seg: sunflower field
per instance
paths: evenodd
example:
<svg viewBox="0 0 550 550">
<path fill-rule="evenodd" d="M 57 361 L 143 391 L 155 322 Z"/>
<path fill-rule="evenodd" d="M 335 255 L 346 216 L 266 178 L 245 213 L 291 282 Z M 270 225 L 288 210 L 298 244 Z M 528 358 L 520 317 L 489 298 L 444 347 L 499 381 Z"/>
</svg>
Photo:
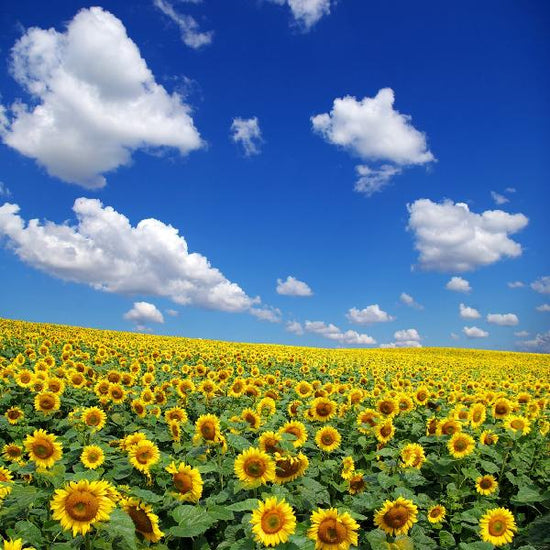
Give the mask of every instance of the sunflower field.
<svg viewBox="0 0 550 550">
<path fill-rule="evenodd" d="M 280 550 L 437 549 L 489 550 L 498 547 L 528 550 L 550 548 L 549 357 L 544 355 L 450 349 L 333 350 L 195 340 L 0 320 L 0 544 L 5 549 L 123 549 L 256 550 L 273 546 Z"/>
</svg>

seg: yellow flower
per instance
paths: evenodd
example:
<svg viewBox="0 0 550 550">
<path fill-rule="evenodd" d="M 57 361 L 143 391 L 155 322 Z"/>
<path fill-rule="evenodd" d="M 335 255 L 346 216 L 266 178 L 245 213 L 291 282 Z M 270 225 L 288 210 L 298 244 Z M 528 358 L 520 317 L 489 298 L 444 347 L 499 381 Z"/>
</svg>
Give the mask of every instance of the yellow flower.
<svg viewBox="0 0 550 550">
<path fill-rule="evenodd" d="M 62 456 L 62 445 L 56 440 L 56 436 L 48 433 L 44 430 L 40 429 L 34 431 L 33 435 L 28 435 L 24 444 L 30 459 L 34 461 L 37 466 L 44 468 L 51 468 Z"/>
<path fill-rule="evenodd" d="M 282 455 L 279 453 L 275 453 L 275 483 L 282 484 L 290 482 L 303 475 L 309 464 L 309 460 L 305 455 L 301 453 L 296 456 Z"/>
<path fill-rule="evenodd" d="M 61 523 L 63 528 L 72 532 L 74 536 L 87 533 L 95 523 L 109 519 L 110 514 L 115 504 L 107 495 L 108 482 L 102 481 L 93 481 L 84 480 L 76 482 L 70 482 L 61 489 L 56 490 L 50 505 L 53 512 L 53 518 Z"/>
<path fill-rule="evenodd" d="M 417 506 L 410 500 L 399 497 L 394 501 L 385 501 L 383 507 L 375 513 L 374 519 L 374 523 L 388 534 L 393 536 L 400 535 L 406 535 L 409 530 L 417 520 Z"/>
<path fill-rule="evenodd" d="M 330 426 L 325 426 L 317 431 L 315 437 L 315 441 L 318 447 L 322 450 L 326 452 L 331 452 L 338 448 L 340 444 L 341 440 L 341 436 L 339 432 L 334 428 Z"/>
<path fill-rule="evenodd" d="M 406 445 L 401 451 L 402 467 L 410 467 L 420 469 L 426 460 L 425 453 L 423 447 L 418 444 L 412 443 Z"/>
<path fill-rule="evenodd" d="M 448 449 L 451 455 L 455 458 L 462 458 L 469 455 L 474 451 L 475 447 L 475 442 L 473 438 L 468 434 L 459 432 L 454 434 L 450 439 L 447 444 Z"/>
<path fill-rule="evenodd" d="M 128 454 L 130 462 L 134 467 L 145 474 L 149 474 L 150 468 L 160 460 L 160 452 L 157 446 L 152 442 L 148 440 L 143 440 L 131 447 Z"/>
<path fill-rule="evenodd" d="M 369 434 L 376 425 L 380 416 L 378 412 L 371 408 L 367 408 L 359 413 L 356 421 L 358 428 L 360 432 L 365 434 Z"/>
<path fill-rule="evenodd" d="M 103 450 L 99 446 L 95 445 L 87 445 L 83 450 L 80 458 L 82 463 L 85 467 L 90 469 L 94 469 L 100 466 L 104 463 L 105 457 Z"/>
<path fill-rule="evenodd" d="M 480 534 L 483 541 L 491 543 L 496 546 L 501 546 L 511 542 L 517 529 L 513 514 L 505 508 L 495 508 L 487 511 L 480 519 Z"/>
<path fill-rule="evenodd" d="M 105 425 L 107 417 L 105 412 L 97 407 L 90 407 L 83 410 L 81 418 L 86 426 L 91 427 L 94 431 L 98 431 L 102 429 Z"/>
<path fill-rule="evenodd" d="M 39 411 L 45 414 L 51 414 L 58 410 L 59 410 L 61 402 L 59 395 L 51 392 L 41 392 L 36 395 L 34 401 L 34 406 L 35 410 Z"/>
<path fill-rule="evenodd" d="M 330 399 L 323 397 L 319 397 L 314 399 L 311 405 L 310 409 L 312 417 L 316 420 L 320 421 L 325 422 L 331 419 L 337 412 L 337 406 L 335 402 Z"/>
<path fill-rule="evenodd" d="M 237 476 L 242 483 L 248 488 L 253 488 L 267 484 L 268 481 L 274 481 L 275 477 L 275 463 L 269 455 L 259 449 L 251 447 L 240 454 L 235 460 L 234 469 Z"/>
<path fill-rule="evenodd" d="M 293 445 L 296 449 L 300 447 L 307 441 L 307 431 L 305 426 L 302 422 L 296 421 L 292 421 L 284 424 L 279 430 L 279 434 L 289 434 L 295 436 L 296 440 L 293 441 Z"/>
<path fill-rule="evenodd" d="M 446 510 L 444 506 L 438 504 L 432 507 L 428 510 L 427 517 L 428 521 L 433 524 L 443 522 L 445 518 L 446 514 Z"/>
<path fill-rule="evenodd" d="M 349 479 L 353 474 L 355 470 L 355 464 L 352 456 L 346 456 L 342 461 L 342 463 L 343 469 L 341 473 L 341 477 L 345 480 Z"/>
<path fill-rule="evenodd" d="M 474 428 L 478 428 L 485 421 L 486 417 L 486 407 L 481 403 L 475 403 L 471 408 L 469 412 L 469 417 L 470 425 Z"/>
<path fill-rule="evenodd" d="M 20 462 L 22 458 L 23 450 L 21 446 L 14 443 L 4 445 L 2 452 L 3 457 L 7 460 L 13 462 Z"/>
<path fill-rule="evenodd" d="M 391 419 L 392 418 L 388 418 L 388 419 L 384 421 L 377 424 L 374 429 L 377 440 L 381 443 L 386 443 L 392 439 L 395 433 L 395 428 Z"/>
<path fill-rule="evenodd" d="M 23 539 L 19 538 L 14 540 L 10 538 L 8 542 L 8 540 L 4 540 L 2 548 L 4 549 L 2 550 L 35 550 L 34 547 L 24 547 L 23 544 L 24 544 Z"/>
<path fill-rule="evenodd" d="M 9 423 L 13 425 L 17 424 L 20 420 L 24 418 L 24 413 L 21 408 L 17 407 L 11 407 L 11 408 L 7 410 L 4 416 L 5 416 Z"/>
<path fill-rule="evenodd" d="M 250 522 L 252 526 L 252 531 L 255 536 L 255 540 L 267 547 L 272 546 L 287 542 L 290 535 L 294 534 L 296 527 L 296 519 L 293 511 L 289 504 L 283 499 L 279 502 L 276 497 L 270 497 L 263 502 L 259 500 L 257 509 L 253 510 Z"/>
<path fill-rule="evenodd" d="M 506 428 L 515 432 L 520 432 L 524 435 L 528 434 L 531 430 L 529 421 L 526 417 L 518 415 L 510 415 L 505 418 L 504 425 Z"/>
<path fill-rule="evenodd" d="M 486 476 L 481 476 L 476 479 L 476 490 L 479 494 L 484 495 L 489 495 L 495 492 L 498 487 L 498 483 L 495 478 L 491 475 L 484 475 Z"/>
<path fill-rule="evenodd" d="M 487 430 L 482 432 L 479 438 L 479 440 L 480 444 L 484 445 L 488 445 L 488 446 L 496 444 L 498 442 L 499 436 L 494 433 L 494 432 L 490 430 Z"/>
<path fill-rule="evenodd" d="M 11 473 L 8 469 L 0 466 L 0 504 L 1 500 L 11 493 L 13 480 Z"/>
<path fill-rule="evenodd" d="M 158 523 L 158 516 L 152 512 L 152 507 L 138 499 L 134 498 L 125 498 L 120 501 L 120 505 L 133 521 L 136 531 L 142 535 L 147 540 L 154 543 L 158 542 L 165 534 L 160 531 Z"/>
<path fill-rule="evenodd" d="M 512 412 L 512 403 L 506 398 L 497 399 L 493 405 L 493 416 L 498 419 L 502 419 Z"/>
<path fill-rule="evenodd" d="M 261 418 L 259 414 L 252 409 L 248 408 L 242 411 L 241 415 L 241 419 L 245 421 L 248 425 L 251 430 L 255 430 L 259 429 L 261 422 Z"/>
<path fill-rule="evenodd" d="M 366 482 L 363 473 L 359 471 L 354 471 L 350 476 L 347 481 L 348 481 L 348 492 L 353 495 L 358 494 L 364 491 L 366 487 Z"/>
<path fill-rule="evenodd" d="M 267 431 L 262 434 L 259 439 L 259 448 L 264 451 L 268 453 L 272 454 L 276 452 L 281 452 L 279 445 L 282 439 L 281 435 L 275 432 L 271 431 Z"/>
<path fill-rule="evenodd" d="M 336 509 L 332 508 L 327 510 L 319 509 L 313 512 L 310 518 L 312 524 L 307 533 L 307 536 L 314 541 L 316 550 L 348 550 L 351 545 L 357 546 L 358 540 L 358 536 L 357 532 L 359 526 L 355 520 L 346 512 L 339 514 Z"/>
<path fill-rule="evenodd" d="M 217 416 L 212 414 L 200 416 L 197 421 L 195 426 L 196 434 L 205 441 L 209 443 L 214 443 L 216 439 L 220 434 L 220 424 L 219 420 Z"/>
<path fill-rule="evenodd" d="M 203 481 L 200 473 L 197 469 L 183 463 L 178 466 L 173 461 L 166 469 L 167 472 L 172 474 L 172 479 L 176 492 L 171 493 L 176 499 L 186 502 L 191 502 L 195 503 L 199 501 L 202 495 L 203 487 Z"/>
</svg>

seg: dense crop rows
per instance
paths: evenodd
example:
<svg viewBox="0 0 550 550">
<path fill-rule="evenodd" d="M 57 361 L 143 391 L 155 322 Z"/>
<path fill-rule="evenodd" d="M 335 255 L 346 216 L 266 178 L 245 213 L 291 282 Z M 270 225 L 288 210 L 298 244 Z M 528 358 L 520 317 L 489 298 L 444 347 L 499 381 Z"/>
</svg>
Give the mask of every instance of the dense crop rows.
<svg viewBox="0 0 550 550">
<path fill-rule="evenodd" d="M 81 547 L 102 549 L 171 548 L 243 550 L 274 546 L 280 549 L 323 550 L 437 548 L 487 549 L 504 545 L 525 550 L 549 547 L 548 380 L 550 361 L 543 355 L 441 349 L 399 350 L 325 350 L 216 342 L 120 333 L 0 320 L 0 534 L 6 548 L 40 548 L 58 550 Z"/>
</svg>

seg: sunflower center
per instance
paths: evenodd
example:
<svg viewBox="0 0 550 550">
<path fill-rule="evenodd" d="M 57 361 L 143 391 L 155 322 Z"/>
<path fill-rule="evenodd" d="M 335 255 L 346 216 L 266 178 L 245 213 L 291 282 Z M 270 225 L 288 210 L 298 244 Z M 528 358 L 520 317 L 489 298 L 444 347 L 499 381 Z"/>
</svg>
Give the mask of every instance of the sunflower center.
<svg viewBox="0 0 550 550">
<path fill-rule="evenodd" d="M 508 409 L 506 405 L 504 404 L 497 404 L 495 407 L 495 412 L 499 415 L 505 415 L 508 411 Z"/>
<path fill-rule="evenodd" d="M 497 519 L 489 523 L 489 528 L 488 526 L 489 533 L 493 536 L 499 536 L 503 534 L 506 529 L 506 523 L 499 519 Z"/>
<path fill-rule="evenodd" d="M 97 462 L 100 458 L 100 454 L 95 451 L 90 451 L 88 454 L 87 458 L 88 462 L 93 463 Z"/>
<path fill-rule="evenodd" d="M 319 405 L 318 405 L 316 409 L 317 414 L 320 416 L 329 416 L 332 411 L 332 407 L 329 405 L 331 404 L 323 403 Z"/>
<path fill-rule="evenodd" d="M 350 488 L 355 491 L 359 491 L 365 487 L 365 482 L 362 476 L 358 476 L 351 479 L 350 484 Z"/>
<path fill-rule="evenodd" d="M 173 476 L 173 481 L 174 485 L 179 492 L 183 494 L 188 493 L 193 488 L 193 483 L 191 477 L 187 474 L 179 472 Z"/>
<path fill-rule="evenodd" d="M 453 435 L 456 431 L 456 427 L 452 424 L 447 424 L 443 426 L 442 432 L 446 435 Z"/>
<path fill-rule="evenodd" d="M 321 440 L 324 445 L 330 445 L 335 442 L 331 434 L 327 433 L 326 433 L 322 435 Z"/>
<path fill-rule="evenodd" d="M 201 427 L 201 433 L 204 439 L 209 440 L 214 440 L 216 431 L 214 425 L 210 422 L 205 422 Z"/>
<path fill-rule="evenodd" d="M 454 442 L 454 446 L 453 444 L 455 450 L 460 452 L 465 450 L 467 447 L 467 442 L 463 439 L 458 439 Z"/>
<path fill-rule="evenodd" d="M 346 538 L 347 531 L 346 527 L 336 520 L 332 518 L 328 518 L 321 522 L 318 529 L 318 537 L 323 543 L 330 544 L 341 544 Z"/>
<path fill-rule="evenodd" d="M 516 430 L 520 430 L 523 429 L 524 426 L 522 421 L 518 419 L 516 419 L 511 422 L 511 427 Z"/>
<path fill-rule="evenodd" d="M 391 427 L 387 425 L 383 425 L 380 430 L 380 434 L 384 437 L 388 437 L 391 433 Z"/>
<path fill-rule="evenodd" d="M 97 497 L 88 491 L 74 491 L 66 498 L 65 505 L 65 511 L 73 520 L 83 522 L 91 522 L 96 516 L 99 509 L 99 501 Z"/>
<path fill-rule="evenodd" d="M 55 401 L 52 397 L 48 396 L 45 396 L 40 399 L 40 407 L 43 409 L 48 410 L 53 409 L 55 405 Z"/>
<path fill-rule="evenodd" d="M 22 453 L 20 448 L 13 446 L 15 447 L 8 447 L 7 451 L 6 451 L 10 458 L 16 458 L 20 457 Z"/>
<path fill-rule="evenodd" d="M 17 410 L 11 410 L 9 411 L 8 412 L 8 418 L 12 420 L 15 420 L 19 418 L 20 416 L 20 412 Z"/>
<path fill-rule="evenodd" d="M 137 531 L 141 533 L 153 533 L 153 526 L 151 521 L 146 512 L 134 506 L 129 508 L 128 512 L 134 524 Z"/>
<path fill-rule="evenodd" d="M 32 448 L 34 454 L 40 458 L 40 459 L 44 459 L 48 458 L 54 454 L 54 447 L 52 443 L 46 440 L 42 440 L 35 443 Z"/>
<path fill-rule="evenodd" d="M 111 393 L 112 397 L 115 399 L 119 399 L 123 396 L 122 391 L 118 388 L 114 388 Z"/>
<path fill-rule="evenodd" d="M 301 462 L 298 460 L 293 461 L 289 459 L 285 459 L 277 461 L 277 476 L 280 478 L 287 478 L 297 474 L 300 469 Z"/>
<path fill-rule="evenodd" d="M 392 528 L 398 529 L 404 526 L 407 522 L 409 518 L 409 512 L 407 508 L 401 505 L 393 506 L 384 516 L 384 522 Z"/>
<path fill-rule="evenodd" d="M 273 510 L 264 514 L 261 519 L 261 523 L 262 529 L 265 533 L 270 534 L 276 533 L 281 530 L 284 524 L 284 519 L 277 510 Z"/>
<path fill-rule="evenodd" d="M 475 411 L 472 417 L 474 421 L 475 422 L 479 422 L 481 418 L 481 412 L 479 411 Z"/>
<path fill-rule="evenodd" d="M 430 517 L 435 518 L 439 517 L 440 515 L 440 509 L 438 508 L 434 508 L 430 513 Z"/>
<path fill-rule="evenodd" d="M 297 438 L 300 439 L 301 433 L 299 429 L 299 428 L 293 426 L 286 429 L 285 432 L 291 435 L 293 435 Z"/>
<path fill-rule="evenodd" d="M 256 478 L 261 477 L 265 472 L 265 467 L 264 463 L 260 460 L 257 459 L 253 459 L 246 462 L 244 469 L 249 476 Z"/>
<path fill-rule="evenodd" d="M 152 454 L 150 449 L 145 449 L 136 453 L 136 460 L 141 464 L 147 464 L 152 457 Z"/>
<path fill-rule="evenodd" d="M 492 480 L 488 478 L 482 478 L 482 480 L 480 482 L 480 487 L 483 489 L 490 489 L 492 486 Z"/>
<path fill-rule="evenodd" d="M 422 391 L 417 394 L 417 399 L 420 401 L 424 401 L 427 397 L 427 396 L 426 392 Z"/>
</svg>

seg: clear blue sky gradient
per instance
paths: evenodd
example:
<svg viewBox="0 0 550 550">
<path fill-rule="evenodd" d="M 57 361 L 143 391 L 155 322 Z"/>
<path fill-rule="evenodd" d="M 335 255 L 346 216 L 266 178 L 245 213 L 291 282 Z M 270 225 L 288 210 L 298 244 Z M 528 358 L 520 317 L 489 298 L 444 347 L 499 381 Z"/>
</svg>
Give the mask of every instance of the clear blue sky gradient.
<svg viewBox="0 0 550 550">
<path fill-rule="evenodd" d="M 37 163 L 0 142 L 0 179 L 11 192 L 8 201 L 19 204 L 23 218 L 75 223 L 72 205 L 77 197 L 98 198 L 136 223 L 151 216 L 179 229 L 191 251 L 199 252 L 246 292 L 283 311 L 283 323 L 265 323 L 245 313 L 228 313 L 178 305 L 158 296 L 130 296 L 101 292 L 81 284 L 65 282 L 22 263 L 8 246 L 0 246 L 0 313 L 3 317 L 132 331 L 133 325 L 122 317 L 138 299 L 153 303 L 161 310 L 178 309 L 179 317 L 166 316 L 164 325 L 151 325 L 157 333 L 229 340 L 329 347 L 337 344 L 314 334 L 295 335 L 285 331 L 285 321 L 321 320 L 371 335 L 379 344 L 392 342 L 395 330 L 417 328 L 423 345 L 519 349 L 515 332 L 525 330 L 533 337 L 550 329 L 550 314 L 534 309 L 550 298 L 529 288 L 529 283 L 549 273 L 550 103 L 550 4 L 544 0 L 467 2 L 341 0 L 307 33 L 294 28 L 288 8 L 257 0 L 205 0 L 201 4 L 174 3 L 179 12 L 193 15 L 204 30 L 214 30 L 213 43 L 197 51 L 183 45 L 177 28 L 148 1 L 104 1 L 100 5 L 120 19 L 156 78 L 169 92 L 185 88 L 194 123 L 209 147 L 182 157 L 173 149 L 162 154 L 134 153 L 132 163 L 107 174 L 108 185 L 93 192 L 50 176 Z M 395 91 L 395 109 L 411 116 L 414 127 L 425 133 L 437 163 L 405 169 L 387 188 L 369 198 L 353 190 L 357 159 L 314 134 L 309 117 L 331 110 L 334 99 L 345 96 L 372 97 L 384 86 Z M 408 222 L 407 204 L 421 198 L 466 202 L 475 213 L 497 208 L 529 217 L 529 225 L 513 237 L 524 249 L 520 258 L 506 259 L 464 274 L 428 272 L 410 269 L 418 260 Z M 53 0 L 45 2 L 5 1 L 0 12 L 0 102 L 7 106 L 17 99 L 30 100 L 9 73 L 10 50 L 27 27 L 55 28 L 60 32 L 86 2 Z M 246 157 L 228 135 L 233 117 L 258 117 L 264 141 L 260 155 Z M 362 308 L 377 303 L 396 320 L 362 327 L 350 324 L 345 315 L 350 307 Z M 307 299 L 276 294 L 276 280 L 291 275 L 309 284 L 315 294 Z M 487 324 L 485 314 L 512 312 L 520 318 L 517 328 Z M 452 275 L 463 275 L 474 288 L 468 296 L 444 289 Z M 473 322 L 459 318 L 458 306 L 461 301 L 480 310 L 484 318 Z M 489 338 L 469 341 L 461 330 L 473 324 L 489 332 Z M 517 190 L 503 206 L 496 207 L 489 191 L 503 192 L 508 186 Z M 425 309 L 408 308 L 398 300 L 403 291 L 413 296 Z M 526 288 L 509 289 L 508 281 L 525 281 Z"/>
</svg>

